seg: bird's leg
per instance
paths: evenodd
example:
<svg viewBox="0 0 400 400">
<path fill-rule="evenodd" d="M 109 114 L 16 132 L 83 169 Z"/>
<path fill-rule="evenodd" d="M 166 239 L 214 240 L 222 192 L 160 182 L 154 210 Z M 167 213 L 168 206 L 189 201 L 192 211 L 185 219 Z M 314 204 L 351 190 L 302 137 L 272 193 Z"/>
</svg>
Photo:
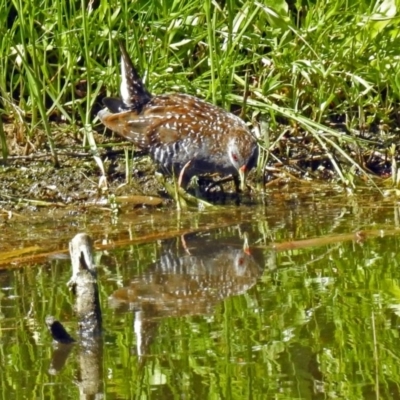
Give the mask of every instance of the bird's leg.
<svg viewBox="0 0 400 400">
<path fill-rule="evenodd" d="M 240 179 L 239 179 L 238 175 L 234 175 L 233 177 L 235 188 L 235 190 L 237 194 L 241 193 L 241 191 L 242 191 L 240 187 L 241 185 Z"/>
<path fill-rule="evenodd" d="M 185 239 L 185 235 L 182 235 L 181 237 L 181 241 L 183 248 L 188 255 L 191 255 L 190 251 L 188 247 Z"/>
<path fill-rule="evenodd" d="M 182 187 L 182 183 L 184 176 L 184 174 L 187 168 L 190 164 L 192 161 L 193 160 L 189 160 L 183 167 L 181 171 L 180 172 L 178 180 L 178 183 L 179 187 Z"/>
</svg>

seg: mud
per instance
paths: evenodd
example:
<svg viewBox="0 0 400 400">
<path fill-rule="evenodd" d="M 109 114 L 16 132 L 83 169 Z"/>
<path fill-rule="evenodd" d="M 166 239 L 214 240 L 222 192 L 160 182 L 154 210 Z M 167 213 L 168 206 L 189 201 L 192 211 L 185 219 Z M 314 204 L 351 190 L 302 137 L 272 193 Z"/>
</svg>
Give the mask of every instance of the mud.
<svg viewBox="0 0 400 400">
<path fill-rule="evenodd" d="M 13 152 L 6 161 L 0 159 L 0 209 L 6 210 L 31 211 L 38 207 L 55 206 L 61 207 L 73 204 L 78 206 L 96 202 L 106 202 L 110 195 L 119 196 L 156 196 L 161 198 L 166 205 L 172 201 L 167 196 L 163 187 L 155 177 L 156 168 L 148 156 L 135 153 L 130 145 L 126 143 L 127 154 L 121 146 L 122 143 L 95 133 L 97 142 L 99 146 L 99 155 L 103 163 L 105 171 L 105 178 L 89 150 L 82 149 L 81 141 L 77 138 L 67 138 L 63 135 L 62 139 L 55 142 L 60 167 L 55 167 L 49 150 L 45 141 L 43 145 L 37 146 L 32 145 L 28 155 L 24 154 L 24 149 L 11 146 Z M 131 176 L 127 178 L 125 168 L 127 156 L 129 160 Z M 112 145 L 100 147 L 104 142 L 112 141 Z"/>
<path fill-rule="evenodd" d="M 167 193 L 164 186 L 156 176 L 156 166 L 148 156 L 139 152 L 135 152 L 132 145 L 119 139 L 94 132 L 95 138 L 98 148 L 98 154 L 104 166 L 105 177 L 97 164 L 90 150 L 82 147 L 82 138 L 60 132 L 54 135 L 59 166 L 55 167 L 43 133 L 39 133 L 34 144 L 26 140 L 24 145 L 16 145 L 15 134 L 9 126 L 6 130 L 9 141 L 8 147 L 12 152 L 6 161 L 0 159 L 0 212 L 16 211 L 20 213 L 33 211 L 43 207 L 63 207 L 71 205 L 79 207 L 96 204 L 104 205 L 112 203 L 114 197 L 123 198 L 125 203 L 129 202 L 135 206 L 174 206 L 174 202 Z M 227 183 L 227 192 L 233 192 L 233 184 Z"/>
</svg>

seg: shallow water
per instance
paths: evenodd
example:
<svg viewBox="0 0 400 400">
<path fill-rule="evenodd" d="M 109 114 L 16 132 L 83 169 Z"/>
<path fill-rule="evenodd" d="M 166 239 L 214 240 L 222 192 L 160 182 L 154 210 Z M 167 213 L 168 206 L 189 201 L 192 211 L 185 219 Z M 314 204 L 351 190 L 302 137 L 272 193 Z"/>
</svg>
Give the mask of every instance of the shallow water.
<svg viewBox="0 0 400 400">
<path fill-rule="evenodd" d="M 369 195 L 348 196 L 334 192 L 298 192 L 270 191 L 264 202 L 257 205 L 219 207 L 214 211 L 177 213 L 173 210 L 124 208 L 118 217 L 105 210 L 55 210 L 33 213 L 29 221 L 19 216 L 3 221 L 0 231 L 0 383 L 4 398 L 77 398 L 80 392 L 103 393 L 107 398 L 196 399 L 230 399 L 399 398 L 400 257 L 399 252 L 400 215 L 397 201 Z M 68 242 L 77 232 L 88 232 L 95 242 L 99 284 L 105 330 L 101 356 L 96 359 L 99 366 L 97 380 L 85 381 L 85 360 L 79 345 L 72 346 L 64 364 L 56 365 L 60 361 L 44 322 L 46 315 L 54 315 L 77 337 L 72 295 L 66 285 L 71 275 L 67 254 Z M 250 248 L 243 246 L 247 237 Z"/>
</svg>

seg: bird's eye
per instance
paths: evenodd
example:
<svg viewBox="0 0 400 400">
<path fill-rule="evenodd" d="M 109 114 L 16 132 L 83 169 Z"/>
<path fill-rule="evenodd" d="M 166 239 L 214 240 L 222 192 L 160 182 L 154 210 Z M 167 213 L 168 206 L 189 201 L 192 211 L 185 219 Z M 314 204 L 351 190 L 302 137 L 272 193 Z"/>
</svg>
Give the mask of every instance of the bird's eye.
<svg viewBox="0 0 400 400">
<path fill-rule="evenodd" d="M 232 158 L 236 163 L 239 159 L 239 158 L 237 154 L 235 153 L 231 153 Z"/>
</svg>

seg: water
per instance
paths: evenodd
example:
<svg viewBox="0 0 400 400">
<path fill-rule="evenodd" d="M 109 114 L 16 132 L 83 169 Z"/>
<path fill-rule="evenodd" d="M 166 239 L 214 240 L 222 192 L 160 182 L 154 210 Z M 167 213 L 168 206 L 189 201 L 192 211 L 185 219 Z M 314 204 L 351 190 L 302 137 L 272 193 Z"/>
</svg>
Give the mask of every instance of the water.
<svg viewBox="0 0 400 400">
<path fill-rule="evenodd" d="M 28 222 L 22 217 L 4 220 L 0 232 L 0 384 L 3 398 L 37 398 L 72 399 L 102 394 L 111 399 L 253 399 L 400 398 L 400 348 L 399 344 L 400 304 L 399 207 L 396 200 L 364 195 L 351 197 L 333 192 L 309 193 L 271 191 L 264 204 L 237 207 L 225 206 L 211 212 L 188 212 L 179 214 L 170 210 L 123 210 L 119 217 L 98 209 L 73 212 L 47 210 L 33 215 Z M 79 345 L 72 346 L 63 365 L 44 323 L 46 315 L 55 315 L 76 338 L 77 323 L 73 310 L 73 297 L 66 285 L 71 275 L 67 252 L 68 242 L 77 232 L 88 232 L 95 241 L 99 283 L 105 331 L 100 355 L 89 360 Z M 86 380 L 87 364 L 96 364 L 95 373 Z"/>
</svg>

